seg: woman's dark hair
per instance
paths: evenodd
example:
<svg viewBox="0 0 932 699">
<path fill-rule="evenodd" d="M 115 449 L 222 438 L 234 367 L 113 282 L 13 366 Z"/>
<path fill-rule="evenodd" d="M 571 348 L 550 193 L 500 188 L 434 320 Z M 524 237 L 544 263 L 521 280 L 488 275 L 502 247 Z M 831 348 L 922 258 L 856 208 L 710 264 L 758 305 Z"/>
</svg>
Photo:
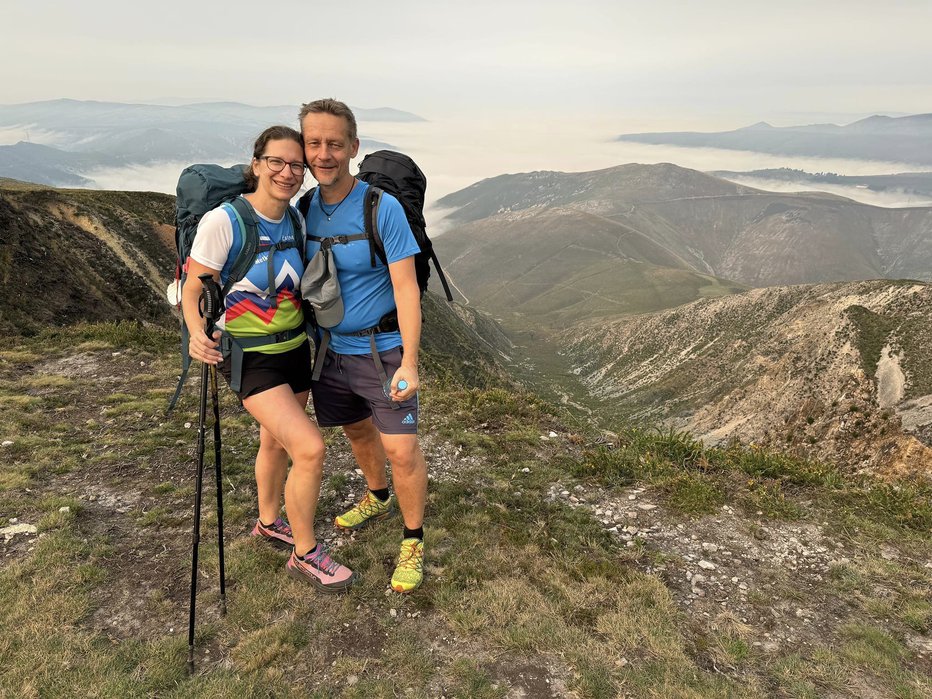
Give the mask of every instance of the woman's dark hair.
<svg viewBox="0 0 932 699">
<path fill-rule="evenodd" d="M 266 147 L 269 141 L 278 140 L 291 140 L 295 142 L 303 149 L 303 140 L 300 133 L 294 129 L 290 127 L 282 125 L 275 125 L 264 130 L 255 141 L 252 159 L 256 159 L 263 155 Z M 253 173 L 252 166 L 252 161 L 244 168 L 244 178 L 248 191 L 254 191 L 258 185 L 258 177 Z"/>
</svg>

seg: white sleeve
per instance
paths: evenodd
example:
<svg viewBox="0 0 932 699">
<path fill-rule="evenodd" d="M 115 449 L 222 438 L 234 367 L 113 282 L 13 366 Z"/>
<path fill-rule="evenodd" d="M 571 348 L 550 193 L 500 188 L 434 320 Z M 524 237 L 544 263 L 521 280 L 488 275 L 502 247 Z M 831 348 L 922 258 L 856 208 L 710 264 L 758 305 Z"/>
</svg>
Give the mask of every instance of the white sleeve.
<svg viewBox="0 0 932 699">
<path fill-rule="evenodd" d="M 233 232 L 232 223 L 228 214 L 221 206 L 206 213 L 199 222 L 197 230 L 190 254 L 191 259 L 211 269 L 218 271 L 222 270 L 227 261 L 233 242 Z"/>
</svg>

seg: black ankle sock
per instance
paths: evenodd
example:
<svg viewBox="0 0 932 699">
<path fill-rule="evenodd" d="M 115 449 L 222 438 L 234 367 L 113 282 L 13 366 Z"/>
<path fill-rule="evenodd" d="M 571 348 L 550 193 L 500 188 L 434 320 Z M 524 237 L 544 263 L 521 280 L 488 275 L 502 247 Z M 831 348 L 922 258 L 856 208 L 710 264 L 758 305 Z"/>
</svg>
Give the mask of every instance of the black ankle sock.
<svg viewBox="0 0 932 699">
<path fill-rule="evenodd" d="M 370 489 L 370 492 L 378 499 L 383 502 L 387 501 L 389 497 L 389 490 L 386 486 L 386 488 L 376 489 L 377 490 Z"/>
<path fill-rule="evenodd" d="M 304 560 L 307 556 L 316 551 L 320 544 L 316 544 L 313 548 L 309 549 L 305 554 L 299 556 L 296 552 L 295 550 L 295 556 Z"/>
<path fill-rule="evenodd" d="M 418 539 L 423 540 L 423 526 L 416 529 L 410 529 L 405 526 L 403 538 L 414 538 Z"/>
</svg>

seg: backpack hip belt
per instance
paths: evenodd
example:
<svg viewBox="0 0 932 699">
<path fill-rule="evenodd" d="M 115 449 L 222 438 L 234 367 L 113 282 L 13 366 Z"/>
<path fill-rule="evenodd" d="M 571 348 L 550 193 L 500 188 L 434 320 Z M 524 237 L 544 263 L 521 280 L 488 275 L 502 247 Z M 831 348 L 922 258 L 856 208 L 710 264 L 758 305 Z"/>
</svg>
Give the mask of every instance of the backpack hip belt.
<svg viewBox="0 0 932 699">
<path fill-rule="evenodd" d="M 390 383 L 377 349 L 375 338 L 377 333 L 391 332 L 399 330 L 397 311 L 393 309 L 382 317 L 377 325 L 358 331 L 347 333 L 340 333 L 349 336 L 364 337 L 368 335 L 371 353 L 383 388 L 388 391 Z M 322 338 L 317 348 L 314 363 L 314 370 L 312 376 L 312 381 L 319 381 L 324 362 L 330 343 L 331 332 L 326 328 L 322 328 Z M 392 409 L 400 409 L 400 405 L 394 401 L 390 401 Z"/>
<path fill-rule="evenodd" d="M 230 389 L 237 393 L 242 389 L 242 368 L 244 351 L 251 348 L 291 341 L 306 332 L 303 325 L 293 329 L 261 336 L 245 337 L 235 337 L 223 330 L 220 341 L 220 350 L 224 359 L 230 358 L 231 363 Z"/>
</svg>

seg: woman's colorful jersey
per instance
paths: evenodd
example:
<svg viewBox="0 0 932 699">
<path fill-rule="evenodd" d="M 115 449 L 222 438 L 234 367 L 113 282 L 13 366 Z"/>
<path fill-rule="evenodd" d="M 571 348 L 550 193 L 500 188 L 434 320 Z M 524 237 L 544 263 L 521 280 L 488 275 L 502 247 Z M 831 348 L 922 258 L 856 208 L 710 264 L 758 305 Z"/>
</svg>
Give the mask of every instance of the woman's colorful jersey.
<svg viewBox="0 0 932 699">
<path fill-rule="evenodd" d="M 300 252 L 296 247 L 273 251 L 274 294 L 269 293 L 268 256 L 272 250 L 259 253 L 252 267 L 242 280 L 235 283 L 225 297 L 225 313 L 218 323 L 219 327 L 234 337 L 254 337 L 273 334 L 300 327 L 305 323 L 300 300 L 300 281 L 304 268 Z M 243 243 L 243 236 L 234 213 L 226 204 L 205 214 L 199 224 L 191 252 L 191 258 L 211 269 L 220 270 L 221 284 L 225 284 L 234 261 Z M 281 220 L 271 220 L 256 211 L 259 228 L 260 243 L 275 244 L 294 240 L 293 223 L 287 211 Z M 291 340 L 247 349 L 272 354 L 282 353 L 300 346 L 307 336 L 303 333 Z M 298 214 L 303 226 L 303 218 Z"/>
</svg>

